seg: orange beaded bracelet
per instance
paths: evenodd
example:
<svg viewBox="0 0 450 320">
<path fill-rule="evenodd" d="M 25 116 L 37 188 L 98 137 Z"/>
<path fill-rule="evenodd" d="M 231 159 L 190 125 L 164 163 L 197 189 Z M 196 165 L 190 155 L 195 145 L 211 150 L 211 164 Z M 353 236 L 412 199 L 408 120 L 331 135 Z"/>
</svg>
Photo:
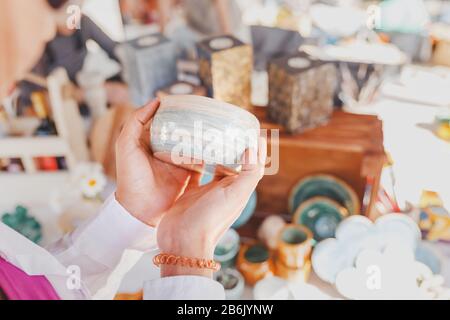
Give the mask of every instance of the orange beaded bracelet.
<svg viewBox="0 0 450 320">
<path fill-rule="evenodd" d="M 186 267 L 202 269 L 208 269 L 212 270 L 216 272 L 221 269 L 221 264 L 213 260 L 202 259 L 185 257 L 177 256 L 176 255 L 161 253 L 163 254 L 156 255 L 153 260 L 153 262 L 158 268 L 162 265 L 169 265 Z"/>
</svg>

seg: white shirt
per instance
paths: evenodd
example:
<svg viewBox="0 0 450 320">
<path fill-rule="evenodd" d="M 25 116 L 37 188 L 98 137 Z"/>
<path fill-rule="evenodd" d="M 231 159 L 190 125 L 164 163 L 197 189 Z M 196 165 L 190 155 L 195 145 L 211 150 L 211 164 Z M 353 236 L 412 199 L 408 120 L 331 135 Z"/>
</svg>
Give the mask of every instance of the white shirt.
<svg viewBox="0 0 450 320">
<path fill-rule="evenodd" d="M 98 214 L 87 223 L 62 239 L 47 250 L 38 246 L 0 222 L 0 256 L 23 271 L 32 276 L 45 276 L 62 299 L 112 299 L 115 295 L 124 276 L 138 261 L 144 253 L 157 249 L 156 242 L 156 230 L 146 225 L 129 214 L 112 196 L 107 200 Z M 202 299 L 207 300 L 225 300 L 224 288 L 217 282 L 207 278 L 195 276 L 179 276 L 158 279 L 146 282 L 144 286 L 144 299 L 153 300 L 163 299 L 192 300 Z"/>
</svg>

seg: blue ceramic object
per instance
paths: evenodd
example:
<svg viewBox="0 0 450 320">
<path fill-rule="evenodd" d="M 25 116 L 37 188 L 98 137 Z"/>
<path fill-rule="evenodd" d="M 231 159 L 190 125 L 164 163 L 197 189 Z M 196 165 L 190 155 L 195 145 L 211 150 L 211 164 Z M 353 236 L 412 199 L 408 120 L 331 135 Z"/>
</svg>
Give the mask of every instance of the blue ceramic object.
<svg viewBox="0 0 450 320">
<path fill-rule="evenodd" d="M 291 191 L 289 199 L 289 208 L 291 213 L 294 214 L 298 207 L 306 201 L 315 197 L 325 197 L 337 202 L 342 206 L 346 208 L 350 215 L 360 214 L 360 201 L 355 191 L 345 182 L 331 175 L 314 175 L 302 179 Z"/>
<path fill-rule="evenodd" d="M 255 212 L 257 204 L 257 195 L 256 191 L 254 192 L 253 192 L 246 206 L 240 216 L 233 225 L 232 228 L 237 229 L 245 225 L 251 218 Z M 202 175 L 201 181 L 201 185 L 205 185 L 208 184 L 213 181 L 213 175 L 206 173 Z"/>
<path fill-rule="evenodd" d="M 235 230 L 231 229 L 226 232 L 226 233 L 219 242 L 215 250 L 214 255 L 214 259 L 221 264 L 222 269 L 226 269 L 235 266 L 236 258 L 240 248 L 240 236 Z"/>
<path fill-rule="evenodd" d="M 315 197 L 301 204 L 294 214 L 293 223 L 303 225 L 312 231 L 316 241 L 321 241 L 325 239 L 334 237 L 336 229 L 339 223 L 348 215 L 348 211 L 338 203 L 325 197 Z"/>
</svg>

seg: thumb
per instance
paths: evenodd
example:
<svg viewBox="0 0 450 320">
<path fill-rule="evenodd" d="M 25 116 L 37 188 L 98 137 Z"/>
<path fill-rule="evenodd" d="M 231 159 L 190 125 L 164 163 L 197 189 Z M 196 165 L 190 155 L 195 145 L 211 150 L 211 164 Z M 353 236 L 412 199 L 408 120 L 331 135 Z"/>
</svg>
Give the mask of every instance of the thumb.
<svg viewBox="0 0 450 320">
<path fill-rule="evenodd" d="M 126 123 L 121 134 L 122 138 L 128 143 L 133 142 L 138 143 L 145 130 L 146 126 L 153 117 L 158 109 L 160 104 L 159 98 L 149 103 L 145 106 L 135 111 L 130 118 Z"/>
</svg>

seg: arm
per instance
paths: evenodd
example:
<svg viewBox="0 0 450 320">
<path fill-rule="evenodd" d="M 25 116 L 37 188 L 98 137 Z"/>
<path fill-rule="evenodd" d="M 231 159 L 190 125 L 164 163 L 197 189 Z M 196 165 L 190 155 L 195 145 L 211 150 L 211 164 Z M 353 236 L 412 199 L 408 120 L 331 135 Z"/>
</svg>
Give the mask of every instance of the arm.
<svg viewBox="0 0 450 320">
<path fill-rule="evenodd" d="M 138 261 L 144 252 L 156 249 L 155 230 L 132 216 L 116 201 L 114 197 L 110 197 L 105 203 L 99 213 L 88 222 L 50 247 L 49 251 L 66 267 L 73 266 L 79 267 L 82 282 L 92 298 L 112 299 L 116 293 L 123 277 Z"/>
<path fill-rule="evenodd" d="M 100 27 L 87 16 L 83 16 L 83 22 L 82 29 L 83 37 L 86 40 L 91 39 L 95 41 L 108 55 L 112 59 L 118 62 L 120 62 L 116 55 L 114 51 L 116 47 L 117 43 L 110 38 Z"/>
<path fill-rule="evenodd" d="M 98 299 L 112 299 L 116 293 L 124 276 L 138 261 L 144 252 L 156 249 L 156 240 L 155 229 L 139 221 L 126 211 L 112 196 L 105 203 L 99 214 L 84 225 L 49 248 L 50 252 L 65 266 L 78 266 L 81 271 L 81 279 L 84 287 L 90 294 L 89 298 Z M 225 296 L 223 287 L 218 283 L 204 277 L 196 276 L 178 276 L 152 280 L 144 284 L 144 300 L 223 300 Z"/>
</svg>

